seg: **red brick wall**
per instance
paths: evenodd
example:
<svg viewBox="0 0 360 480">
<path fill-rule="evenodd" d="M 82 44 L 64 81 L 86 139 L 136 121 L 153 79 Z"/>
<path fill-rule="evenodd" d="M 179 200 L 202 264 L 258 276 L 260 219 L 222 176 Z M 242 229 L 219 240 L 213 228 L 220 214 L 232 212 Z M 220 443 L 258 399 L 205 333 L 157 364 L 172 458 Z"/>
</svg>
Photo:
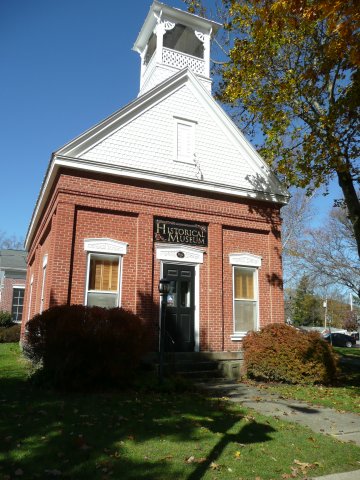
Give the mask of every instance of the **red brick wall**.
<svg viewBox="0 0 360 480">
<path fill-rule="evenodd" d="M 13 286 L 16 285 L 25 285 L 25 279 L 19 279 L 7 278 L 5 277 L 2 291 L 1 292 L 0 307 L 0 311 L 4 311 L 9 312 L 11 313 L 12 309 L 13 293 Z"/>
<path fill-rule="evenodd" d="M 160 272 L 160 262 L 156 259 L 152 238 L 154 217 L 163 217 L 208 224 L 208 246 L 205 250 L 204 262 L 200 267 L 200 342 L 201 350 L 238 350 L 241 344 L 230 339 L 233 327 L 232 304 L 232 274 L 229 258 L 230 253 L 247 252 L 262 256 L 262 266 L 259 271 L 260 315 L 260 324 L 283 321 L 283 300 L 281 278 L 281 251 L 279 209 L 277 205 L 221 195 L 209 194 L 198 191 L 106 176 L 72 172 L 68 170 L 61 174 L 34 236 L 29 253 L 28 283 L 34 273 L 31 315 L 39 311 L 42 280 L 42 258 L 47 252 L 48 260 L 46 279 L 45 307 L 63 303 L 83 303 L 85 294 L 86 266 L 85 238 L 110 238 L 128 243 L 128 252 L 123 258 L 122 295 L 122 305 L 146 318 L 154 333 L 154 346 L 157 336 L 159 295 L 157 289 Z M 29 301 L 29 287 L 25 301 Z"/>
</svg>

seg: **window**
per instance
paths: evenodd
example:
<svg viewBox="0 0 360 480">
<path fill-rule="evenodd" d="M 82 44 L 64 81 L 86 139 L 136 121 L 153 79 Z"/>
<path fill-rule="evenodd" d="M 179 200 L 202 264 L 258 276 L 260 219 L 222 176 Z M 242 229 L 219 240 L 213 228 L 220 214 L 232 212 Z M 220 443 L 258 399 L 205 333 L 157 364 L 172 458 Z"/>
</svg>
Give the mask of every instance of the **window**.
<svg viewBox="0 0 360 480">
<path fill-rule="evenodd" d="M 123 256 L 127 251 L 127 243 L 105 238 L 97 239 L 84 239 L 84 250 L 88 252 L 88 262 L 86 283 L 85 304 L 89 306 L 98 306 L 108 308 L 119 307 L 121 304 L 121 280 L 122 260 Z"/>
<path fill-rule="evenodd" d="M 14 286 L 13 289 L 12 310 L 12 320 L 15 322 L 21 322 L 23 309 L 25 287 L 23 286 Z"/>
<path fill-rule="evenodd" d="M 119 306 L 119 284 L 120 262 L 120 257 L 117 255 L 112 255 L 90 254 L 89 258 L 87 304 L 89 306 L 93 306 L 95 305 L 103 307 L 111 308 Z"/>
<path fill-rule="evenodd" d="M 259 322 L 258 317 L 259 306 L 258 303 L 258 269 L 261 265 L 261 257 L 250 254 L 230 254 L 230 262 L 233 266 L 233 308 L 234 332 L 231 338 L 234 340 L 239 340 L 243 338 L 249 330 L 257 330 Z"/>
<path fill-rule="evenodd" d="M 194 164 L 195 146 L 195 122 L 191 122 L 186 120 L 176 119 L 176 145 L 175 160 L 181 162 Z"/>
<path fill-rule="evenodd" d="M 247 332 L 256 328 L 257 320 L 257 302 L 255 284 L 256 272 L 255 268 L 234 267 L 234 332 Z"/>
</svg>

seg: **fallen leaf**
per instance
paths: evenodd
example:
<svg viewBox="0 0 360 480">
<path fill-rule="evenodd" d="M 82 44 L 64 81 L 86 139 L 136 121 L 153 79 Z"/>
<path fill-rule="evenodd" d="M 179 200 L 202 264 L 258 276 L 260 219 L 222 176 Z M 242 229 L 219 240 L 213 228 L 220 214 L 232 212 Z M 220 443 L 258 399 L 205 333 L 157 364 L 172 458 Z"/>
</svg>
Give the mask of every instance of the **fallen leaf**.
<svg viewBox="0 0 360 480">
<path fill-rule="evenodd" d="M 213 470 L 220 470 L 220 465 L 215 463 L 216 462 L 211 462 L 210 467 Z"/>
<path fill-rule="evenodd" d="M 173 457 L 173 455 L 167 455 L 159 459 L 159 461 L 164 461 L 171 460 Z"/>
</svg>

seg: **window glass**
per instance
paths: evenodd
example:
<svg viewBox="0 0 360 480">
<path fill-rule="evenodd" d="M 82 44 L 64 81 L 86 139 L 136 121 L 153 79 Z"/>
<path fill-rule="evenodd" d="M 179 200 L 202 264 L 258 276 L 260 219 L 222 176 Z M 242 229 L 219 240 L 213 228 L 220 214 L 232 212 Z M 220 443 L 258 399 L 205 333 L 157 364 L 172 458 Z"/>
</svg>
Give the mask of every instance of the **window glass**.
<svg viewBox="0 0 360 480">
<path fill-rule="evenodd" d="M 257 320 L 257 304 L 255 280 L 256 278 L 256 269 L 243 267 L 234 267 L 234 328 L 235 332 L 247 332 L 256 328 Z"/>
<path fill-rule="evenodd" d="M 119 267 L 120 257 L 115 255 L 100 255 L 90 254 L 88 285 L 87 304 L 89 306 L 97 306 L 111 308 L 119 306 Z"/>
<path fill-rule="evenodd" d="M 235 299 L 254 299 L 254 283 L 253 279 L 254 275 L 254 270 L 252 269 L 239 268 L 235 268 Z"/>
<path fill-rule="evenodd" d="M 89 290 L 113 291 L 117 291 L 118 287 L 118 271 L 119 261 L 118 257 L 108 259 L 104 258 L 97 258 L 93 256 L 90 262 L 90 279 Z"/>
<path fill-rule="evenodd" d="M 180 283 L 180 303 L 181 307 L 185 307 L 186 308 L 190 307 L 190 283 L 189 281 L 181 280 Z"/>
<path fill-rule="evenodd" d="M 12 320 L 16 322 L 20 322 L 22 319 L 23 306 L 24 298 L 24 292 L 25 292 L 24 288 L 13 288 L 12 312 Z"/>
</svg>

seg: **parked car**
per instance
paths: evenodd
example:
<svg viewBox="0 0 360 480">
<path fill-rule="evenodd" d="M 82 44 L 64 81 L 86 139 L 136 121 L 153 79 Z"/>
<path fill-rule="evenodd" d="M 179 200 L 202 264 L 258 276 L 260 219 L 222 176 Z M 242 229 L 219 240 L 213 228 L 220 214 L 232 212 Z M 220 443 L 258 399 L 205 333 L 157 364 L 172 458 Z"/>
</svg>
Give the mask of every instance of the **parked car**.
<svg viewBox="0 0 360 480">
<path fill-rule="evenodd" d="M 356 344 L 356 339 L 349 335 L 341 333 L 328 333 L 323 336 L 324 340 L 328 341 L 329 343 L 331 342 L 333 346 L 344 347 L 350 348 L 354 345 Z"/>
</svg>

